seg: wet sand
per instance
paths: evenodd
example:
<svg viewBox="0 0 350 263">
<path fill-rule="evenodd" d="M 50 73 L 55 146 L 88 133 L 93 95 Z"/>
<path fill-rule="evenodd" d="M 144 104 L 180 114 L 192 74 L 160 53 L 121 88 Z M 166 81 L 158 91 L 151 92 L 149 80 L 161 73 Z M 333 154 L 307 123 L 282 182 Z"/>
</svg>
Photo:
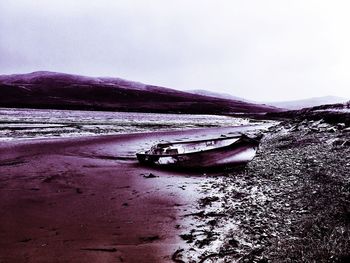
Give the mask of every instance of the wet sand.
<svg viewBox="0 0 350 263">
<path fill-rule="evenodd" d="M 135 152 L 149 148 L 155 142 L 162 140 L 202 138 L 237 132 L 257 128 L 252 126 L 232 128 L 199 129 L 184 131 L 65 139 L 0 142 L 0 262 L 170 262 L 172 254 L 180 247 L 185 247 L 184 241 L 179 236 L 190 224 L 184 216 L 194 210 L 195 201 L 201 196 L 197 186 L 208 178 L 200 173 L 181 173 L 158 170 L 140 166 L 135 157 Z M 156 178 L 145 178 L 149 173 L 156 174 Z"/>
</svg>

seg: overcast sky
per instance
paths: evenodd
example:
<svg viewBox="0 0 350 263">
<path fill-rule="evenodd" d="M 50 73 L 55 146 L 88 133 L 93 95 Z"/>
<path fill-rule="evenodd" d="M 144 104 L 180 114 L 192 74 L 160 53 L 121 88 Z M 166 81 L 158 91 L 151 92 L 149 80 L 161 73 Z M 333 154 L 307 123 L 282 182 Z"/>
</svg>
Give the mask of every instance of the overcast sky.
<svg viewBox="0 0 350 263">
<path fill-rule="evenodd" d="M 0 74 L 24 73 L 40 70 L 47 70 L 94 76 L 111 76 L 179 89 L 204 89 L 226 93 L 254 100 L 267 101 L 287 100 L 318 96 L 333 95 L 350 98 L 350 1 L 332 0 L 229 0 L 225 1 L 215 0 L 210 1 L 202 0 L 101 0 L 92 1 L 78 0 L 0 0 Z"/>
</svg>

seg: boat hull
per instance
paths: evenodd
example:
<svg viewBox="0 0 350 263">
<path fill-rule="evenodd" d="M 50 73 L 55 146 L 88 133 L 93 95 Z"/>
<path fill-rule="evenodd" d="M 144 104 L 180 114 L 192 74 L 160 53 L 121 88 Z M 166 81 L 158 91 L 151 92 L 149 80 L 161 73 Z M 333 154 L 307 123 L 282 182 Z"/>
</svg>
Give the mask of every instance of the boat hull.
<svg viewBox="0 0 350 263">
<path fill-rule="evenodd" d="M 194 169 L 201 168 L 224 167 L 234 167 L 244 165 L 251 161 L 254 157 L 258 148 L 259 143 L 255 140 L 248 138 L 243 138 L 228 146 L 210 150 L 206 150 L 187 154 L 169 155 L 159 155 L 143 153 L 138 153 L 137 157 L 140 163 L 146 165 L 174 168 L 189 168 Z"/>
</svg>

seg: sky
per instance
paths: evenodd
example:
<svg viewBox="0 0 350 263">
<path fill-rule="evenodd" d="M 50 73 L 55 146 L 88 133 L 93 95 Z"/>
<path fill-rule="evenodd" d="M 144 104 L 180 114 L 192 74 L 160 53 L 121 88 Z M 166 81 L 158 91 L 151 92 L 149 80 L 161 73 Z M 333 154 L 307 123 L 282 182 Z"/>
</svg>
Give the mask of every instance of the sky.
<svg viewBox="0 0 350 263">
<path fill-rule="evenodd" d="M 104 76 L 117 77 L 181 90 L 202 89 L 229 94 L 258 101 L 279 101 L 321 96 L 332 95 L 350 98 L 350 36 L 349 32 L 350 20 L 350 1 L 344 0 L 198 0 L 98 0 L 93 1 L 77 0 L 0 0 L 0 74 L 26 73 L 41 70 L 53 71 L 92 76 Z"/>
</svg>

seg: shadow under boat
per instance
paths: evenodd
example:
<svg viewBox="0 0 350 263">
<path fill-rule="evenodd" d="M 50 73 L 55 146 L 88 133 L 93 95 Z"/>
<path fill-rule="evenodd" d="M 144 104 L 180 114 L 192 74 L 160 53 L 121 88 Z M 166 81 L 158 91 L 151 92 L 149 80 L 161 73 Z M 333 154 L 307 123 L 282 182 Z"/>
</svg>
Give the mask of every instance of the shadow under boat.
<svg viewBox="0 0 350 263">
<path fill-rule="evenodd" d="M 142 152 L 136 154 L 138 160 L 140 164 L 149 166 L 173 169 L 199 170 L 203 171 L 218 170 L 232 170 L 241 169 L 254 158 L 258 149 L 262 135 L 252 137 L 242 134 L 234 136 L 213 138 L 213 139 L 159 143 L 153 146 L 148 151 Z"/>
</svg>

